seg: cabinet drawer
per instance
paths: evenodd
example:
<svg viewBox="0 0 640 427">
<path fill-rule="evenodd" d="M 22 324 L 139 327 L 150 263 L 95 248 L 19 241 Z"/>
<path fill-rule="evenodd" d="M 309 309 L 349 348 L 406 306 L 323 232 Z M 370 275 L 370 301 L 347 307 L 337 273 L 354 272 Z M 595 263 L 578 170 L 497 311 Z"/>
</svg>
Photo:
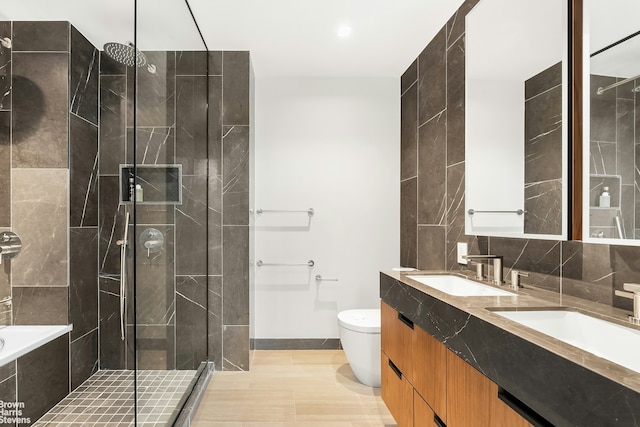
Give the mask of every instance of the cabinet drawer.
<svg viewBox="0 0 640 427">
<path fill-rule="evenodd" d="M 381 382 L 382 390 L 381 392 L 383 400 L 399 427 L 413 427 L 413 387 L 394 363 L 382 351 L 381 358 Z"/>
<path fill-rule="evenodd" d="M 437 417 L 432 409 L 418 393 L 414 388 L 414 427 L 446 427 L 444 421 Z"/>
<path fill-rule="evenodd" d="M 411 376 L 412 383 L 417 392 L 422 396 L 444 423 L 447 421 L 447 350 L 445 346 L 431 335 L 420 328 L 416 327 L 414 331 L 413 354 L 412 358 L 413 362 L 413 372 Z"/>
<path fill-rule="evenodd" d="M 412 321 L 385 303 L 381 301 L 381 346 L 383 351 L 393 362 L 408 378 L 411 382 L 412 368 L 412 346 L 414 331 L 415 328 Z"/>
</svg>

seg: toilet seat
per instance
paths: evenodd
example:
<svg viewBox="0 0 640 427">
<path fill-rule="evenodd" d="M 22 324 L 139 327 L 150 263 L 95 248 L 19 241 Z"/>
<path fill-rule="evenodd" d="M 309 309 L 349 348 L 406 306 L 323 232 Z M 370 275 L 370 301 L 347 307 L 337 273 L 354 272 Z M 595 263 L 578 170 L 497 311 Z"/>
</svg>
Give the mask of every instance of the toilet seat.
<svg viewBox="0 0 640 427">
<path fill-rule="evenodd" d="M 339 326 L 356 332 L 371 333 L 380 333 L 381 326 L 380 309 L 354 309 L 342 311 L 338 314 L 338 322 Z"/>
</svg>

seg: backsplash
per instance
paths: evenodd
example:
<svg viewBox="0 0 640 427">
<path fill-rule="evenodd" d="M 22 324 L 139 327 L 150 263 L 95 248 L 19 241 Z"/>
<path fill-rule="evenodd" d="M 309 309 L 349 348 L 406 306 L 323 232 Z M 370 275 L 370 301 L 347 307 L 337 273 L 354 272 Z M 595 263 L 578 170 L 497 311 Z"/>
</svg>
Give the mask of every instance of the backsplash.
<svg viewBox="0 0 640 427">
<path fill-rule="evenodd" d="M 451 270 L 466 270 L 467 266 L 458 264 L 456 260 L 456 242 L 469 243 L 469 253 L 494 253 L 504 256 L 505 272 L 516 269 L 533 273 L 522 282 L 566 295 L 570 295 L 630 310 L 632 301 L 614 296 L 614 290 L 622 288 L 623 282 L 640 282 L 640 248 L 569 241 L 489 237 L 466 235 L 464 229 L 465 187 L 465 16 L 479 0 L 467 0 L 407 69 L 401 79 L 401 262 L 403 266 L 424 269 Z"/>
</svg>

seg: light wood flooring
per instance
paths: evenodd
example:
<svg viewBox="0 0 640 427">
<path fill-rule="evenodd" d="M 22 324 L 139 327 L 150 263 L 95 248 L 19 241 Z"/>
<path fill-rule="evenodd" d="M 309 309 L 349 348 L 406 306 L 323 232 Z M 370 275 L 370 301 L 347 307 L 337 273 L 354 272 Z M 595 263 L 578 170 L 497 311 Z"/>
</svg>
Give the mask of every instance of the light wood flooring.
<svg viewBox="0 0 640 427">
<path fill-rule="evenodd" d="M 285 351 L 257 350 L 252 353 L 251 369 L 247 372 L 215 372 L 205 393 L 192 425 L 196 427 L 379 427 L 396 425 L 380 396 L 380 389 L 364 386 L 356 380 L 342 350 L 289 350 Z"/>
</svg>

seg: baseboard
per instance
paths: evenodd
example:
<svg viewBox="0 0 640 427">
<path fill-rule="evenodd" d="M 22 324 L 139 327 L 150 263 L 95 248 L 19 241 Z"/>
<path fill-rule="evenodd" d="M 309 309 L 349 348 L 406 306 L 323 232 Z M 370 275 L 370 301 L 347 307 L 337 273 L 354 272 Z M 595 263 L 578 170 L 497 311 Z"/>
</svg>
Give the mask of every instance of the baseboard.
<svg viewBox="0 0 640 427">
<path fill-rule="evenodd" d="M 308 339 L 301 338 L 297 339 L 251 339 L 250 345 L 252 350 L 337 350 L 342 349 L 340 339 L 336 338 L 316 339 Z"/>
</svg>

